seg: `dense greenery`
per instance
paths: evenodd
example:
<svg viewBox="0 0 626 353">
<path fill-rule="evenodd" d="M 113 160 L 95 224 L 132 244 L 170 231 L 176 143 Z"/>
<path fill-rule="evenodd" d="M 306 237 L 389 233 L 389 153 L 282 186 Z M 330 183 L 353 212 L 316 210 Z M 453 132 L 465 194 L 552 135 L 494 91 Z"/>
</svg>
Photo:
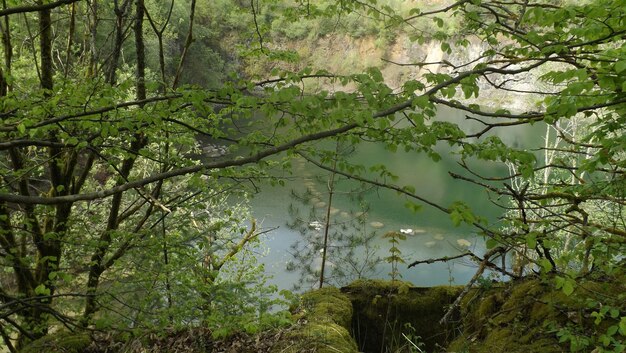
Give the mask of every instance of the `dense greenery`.
<svg viewBox="0 0 626 353">
<path fill-rule="evenodd" d="M 613 293 L 591 301 L 581 277 L 607 281 L 624 278 L 626 237 L 625 205 L 626 42 L 626 0 L 569 1 L 551 0 L 508 1 L 468 0 L 419 8 L 400 1 L 318 1 L 94 0 L 24 1 L 4 0 L 1 11 L 2 56 L 0 88 L 0 328 L 3 341 L 11 352 L 59 327 L 80 328 L 151 329 L 183 325 L 209 324 L 219 336 L 235 329 L 252 331 L 286 322 L 283 315 L 270 314 L 272 288 L 263 287 L 263 268 L 257 264 L 251 251 L 262 233 L 243 201 L 261 178 L 280 183 L 273 170 L 290 170 L 292 157 L 299 156 L 334 175 L 397 191 L 401 202 L 416 210 L 425 205 L 449 215 L 452 223 L 469 225 L 486 238 L 487 254 L 468 254 L 480 264 L 473 284 L 487 267 L 514 278 L 537 274 L 583 304 L 586 315 L 596 318 L 593 327 L 568 323 L 549 327 L 574 351 L 623 352 L 626 322 L 624 293 Z M 416 194 L 414 185 L 404 185 L 381 160 L 358 166 L 329 146 L 357 146 L 365 141 L 384 144 L 391 154 L 398 149 L 439 160 L 438 143 L 449 143 L 467 174 L 450 174 L 460 182 L 480 185 L 504 208 L 504 222 L 490 223 L 461 201 L 441 206 Z M 294 40 L 316 40 L 325 36 L 378 37 L 383 47 L 402 32 L 415 46 L 434 42 L 444 57 L 434 62 L 397 63 L 423 69 L 399 87 L 391 87 L 376 66 L 347 75 L 305 66 L 307 60 L 291 50 Z M 544 143 L 523 149 L 505 143 L 491 131 L 535 124 L 546 130 Z M 433 119 L 440 105 L 462 110 L 482 128 L 466 131 L 461 123 Z M 514 98 L 524 95 L 535 104 L 524 112 L 484 104 L 493 96 Z M 472 169 L 477 160 L 509 165 L 511 176 L 479 175 Z M 511 255 L 516 259 L 496 266 L 495 259 Z"/>
</svg>

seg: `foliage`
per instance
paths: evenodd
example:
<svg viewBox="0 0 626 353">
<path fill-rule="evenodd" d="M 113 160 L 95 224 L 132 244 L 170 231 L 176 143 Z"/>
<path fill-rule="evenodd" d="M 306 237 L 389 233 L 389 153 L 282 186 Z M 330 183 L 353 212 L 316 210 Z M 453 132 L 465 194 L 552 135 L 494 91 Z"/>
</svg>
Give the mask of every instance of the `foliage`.
<svg viewBox="0 0 626 353">
<path fill-rule="evenodd" d="M 391 264 L 391 271 L 389 275 L 392 281 L 399 280 L 402 276 L 398 269 L 398 265 L 406 263 L 402 256 L 402 252 L 400 246 L 400 241 L 406 241 L 406 235 L 402 233 L 398 232 L 387 232 L 383 237 L 387 239 L 391 245 L 391 248 L 389 248 L 389 256 L 385 258 L 385 261 Z"/>
<path fill-rule="evenodd" d="M 259 2 L 119 0 L 115 1 L 5 2 L 1 11 L 2 55 L 0 92 L 0 264 L 4 269 L 0 282 L 0 335 L 12 351 L 62 325 L 78 328 L 97 328 L 101 326 L 152 327 L 193 323 L 188 308 L 173 305 L 197 294 L 206 319 L 220 310 L 263 319 L 272 300 L 247 301 L 244 288 L 261 288 L 239 272 L 231 282 L 222 269 L 239 254 L 261 234 L 242 206 L 228 205 L 219 195 L 243 191 L 263 177 L 279 183 L 272 171 L 289 167 L 292 156 L 304 154 L 314 164 L 339 176 L 398 192 L 412 208 L 427 204 L 485 236 L 490 249 L 485 257 L 475 256 L 482 269 L 499 255 L 516 254 L 516 261 L 492 267 L 514 279 L 533 273 L 553 281 L 565 296 L 584 302 L 591 297 L 578 285 L 584 278 L 621 278 L 624 266 L 624 149 L 626 60 L 624 0 L 581 2 L 532 0 L 526 2 L 462 1 L 426 9 L 389 1 Z M 375 67 L 338 76 L 314 67 L 303 67 L 274 24 L 286 27 L 293 38 L 302 38 L 305 26 L 317 26 L 328 35 L 333 21 L 353 36 L 405 32 L 415 45 L 436 41 L 442 56 L 434 62 L 407 63 L 421 70 L 399 87 L 389 87 L 383 73 Z M 458 181 L 481 186 L 506 210 L 504 223 L 490 222 L 461 201 L 445 205 L 418 195 L 414 185 L 402 185 L 385 161 L 368 161 L 358 166 L 320 141 L 326 139 L 357 149 L 362 143 L 382 143 L 390 153 L 400 150 L 441 160 L 441 143 L 450 145 L 463 171 L 449 174 Z M 595 299 L 599 330 L 577 330 L 564 325 L 554 331 L 574 349 L 622 351 L 624 311 L 612 297 Z M 546 127 L 546 140 L 531 146 L 517 146 L 495 132 L 528 125 Z M 478 129 L 461 121 L 436 121 L 438 105 L 463 110 Z M 524 111 L 505 106 L 486 107 L 493 95 L 508 103 L 523 96 L 534 103 Z M 473 169 L 479 163 L 510 166 L 511 175 L 482 175 Z M 239 72 L 228 75 L 227 70 L 260 61 L 254 83 Z M 223 152 L 205 154 L 196 142 L 199 136 L 221 147 Z M 392 264 L 401 248 L 393 243 Z M 234 307 L 218 307 L 236 297 Z M 617 322 L 602 328 L 608 315 Z M 362 17 L 372 18 L 366 27 L 359 24 Z M 464 35 L 451 33 L 458 23 Z M 251 275 L 263 271 L 253 265 Z"/>
<path fill-rule="evenodd" d="M 289 205 L 291 221 L 287 224 L 289 228 L 297 230 L 303 239 L 292 244 L 290 250 L 293 259 L 288 262 L 287 271 L 300 271 L 300 283 L 294 285 L 295 289 L 301 289 L 305 286 L 312 287 L 317 284 L 321 287 L 325 284 L 340 286 L 345 285 L 355 280 L 370 277 L 376 272 L 376 266 L 382 261 L 376 255 L 377 248 L 372 243 L 377 235 L 367 224 L 368 208 L 363 198 L 366 192 L 363 185 L 347 188 L 345 178 L 341 178 L 332 170 L 326 178 L 307 178 L 306 184 L 307 190 L 301 195 L 291 191 L 295 202 Z M 347 201 L 361 205 L 358 210 L 348 209 L 340 210 L 338 205 Z M 349 151 L 342 150 L 338 144 L 334 159 L 336 160 L 339 154 L 349 154 Z M 302 216 L 299 204 L 309 209 L 308 215 Z"/>
<path fill-rule="evenodd" d="M 335 220 L 329 223 L 329 237 L 330 243 L 327 247 L 327 272 L 325 276 L 325 283 L 341 286 L 357 279 L 366 278 L 376 272 L 376 266 L 381 262 L 375 253 L 377 248 L 371 243 L 377 234 L 370 230 L 367 221 L 367 209 L 364 204 L 360 211 L 348 210 L 344 215 L 334 214 Z M 305 218 L 297 214 L 299 209 L 292 204 L 290 209 L 293 219 L 288 226 L 299 231 L 303 239 L 292 244 L 290 251 L 293 258 L 287 265 L 287 271 L 299 271 L 301 275 L 301 283 L 295 286 L 297 290 L 319 284 L 320 266 L 320 255 L 323 250 L 323 233 L 324 229 L 322 221 L 325 217 L 318 214 L 324 210 L 309 204 L 313 196 L 309 195 L 302 199 L 303 205 L 310 207 L 310 214 Z"/>
</svg>

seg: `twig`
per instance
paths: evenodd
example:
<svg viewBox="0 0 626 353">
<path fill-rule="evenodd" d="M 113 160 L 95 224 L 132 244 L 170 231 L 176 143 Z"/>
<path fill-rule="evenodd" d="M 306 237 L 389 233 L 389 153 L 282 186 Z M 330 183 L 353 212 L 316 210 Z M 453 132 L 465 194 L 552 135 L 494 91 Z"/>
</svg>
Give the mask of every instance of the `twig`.
<svg viewBox="0 0 626 353">
<path fill-rule="evenodd" d="M 423 350 L 420 349 L 419 346 L 418 346 L 410 339 L 403 333 L 400 334 L 416 349 L 420 352 L 423 353 Z"/>
<path fill-rule="evenodd" d="M 474 258 L 481 259 L 473 253 L 469 252 L 466 252 L 455 256 L 444 256 L 446 257 L 432 259 L 415 261 L 408 265 L 408 268 L 410 268 L 420 264 L 431 264 L 437 262 L 447 262 L 452 260 L 469 256 Z"/>
<path fill-rule="evenodd" d="M 487 252 L 484 256 L 480 264 L 478 269 L 467 285 L 465 286 L 463 290 L 456 299 L 439 322 L 442 325 L 447 323 L 450 317 L 454 311 L 459 307 L 462 300 L 467 294 L 473 285 L 483 273 L 487 267 L 490 262 L 491 257 L 497 254 L 505 253 L 505 249 L 501 247 L 496 247 Z"/>
<path fill-rule="evenodd" d="M 255 26 L 255 30 L 259 40 L 260 51 L 264 54 L 267 55 L 267 53 L 263 45 L 263 37 L 260 31 L 259 26 L 257 20 L 257 12 L 255 8 L 254 1 L 255 0 L 250 0 L 250 5 L 253 17 L 254 24 Z"/>
</svg>

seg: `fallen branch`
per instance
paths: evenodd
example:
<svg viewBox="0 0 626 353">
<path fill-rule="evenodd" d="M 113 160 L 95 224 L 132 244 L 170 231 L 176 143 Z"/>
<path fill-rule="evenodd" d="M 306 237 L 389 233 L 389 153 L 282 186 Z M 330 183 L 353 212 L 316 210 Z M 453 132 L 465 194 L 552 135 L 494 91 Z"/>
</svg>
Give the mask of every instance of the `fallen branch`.
<svg viewBox="0 0 626 353">
<path fill-rule="evenodd" d="M 462 300 L 467 294 L 476 281 L 480 278 L 483 273 L 488 266 L 491 261 L 489 260 L 494 256 L 506 252 L 506 249 L 501 247 L 497 247 L 488 251 L 484 256 L 482 260 L 479 265 L 478 269 L 467 285 L 465 286 L 463 290 L 455 300 L 453 304 L 449 308 L 445 314 L 439 322 L 442 325 L 447 323 L 450 317 L 454 311 L 459 307 Z"/>
</svg>

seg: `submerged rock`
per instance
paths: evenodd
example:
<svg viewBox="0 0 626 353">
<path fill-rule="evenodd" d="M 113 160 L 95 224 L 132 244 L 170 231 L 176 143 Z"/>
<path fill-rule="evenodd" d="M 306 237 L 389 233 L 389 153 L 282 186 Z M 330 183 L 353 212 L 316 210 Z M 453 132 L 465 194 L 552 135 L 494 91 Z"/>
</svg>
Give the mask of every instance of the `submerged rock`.
<svg viewBox="0 0 626 353">
<path fill-rule="evenodd" d="M 371 222 L 370 225 L 373 228 L 379 229 L 385 226 L 384 225 L 382 222 L 374 221 L 375 222 Z"/>
<path fill-rule="evenodd" d="M 465 239 L 458 239 L 456 242 L 458 246 L 463 248 L 467 248 L 471 246 L 471 242 Z"/>
<path fill-rule="evenodd" d="M 322 201 L 315 203 L 314 207 L 318 208 L 322 208 L 326 207 L 326 203 Z"/>
</svg>

